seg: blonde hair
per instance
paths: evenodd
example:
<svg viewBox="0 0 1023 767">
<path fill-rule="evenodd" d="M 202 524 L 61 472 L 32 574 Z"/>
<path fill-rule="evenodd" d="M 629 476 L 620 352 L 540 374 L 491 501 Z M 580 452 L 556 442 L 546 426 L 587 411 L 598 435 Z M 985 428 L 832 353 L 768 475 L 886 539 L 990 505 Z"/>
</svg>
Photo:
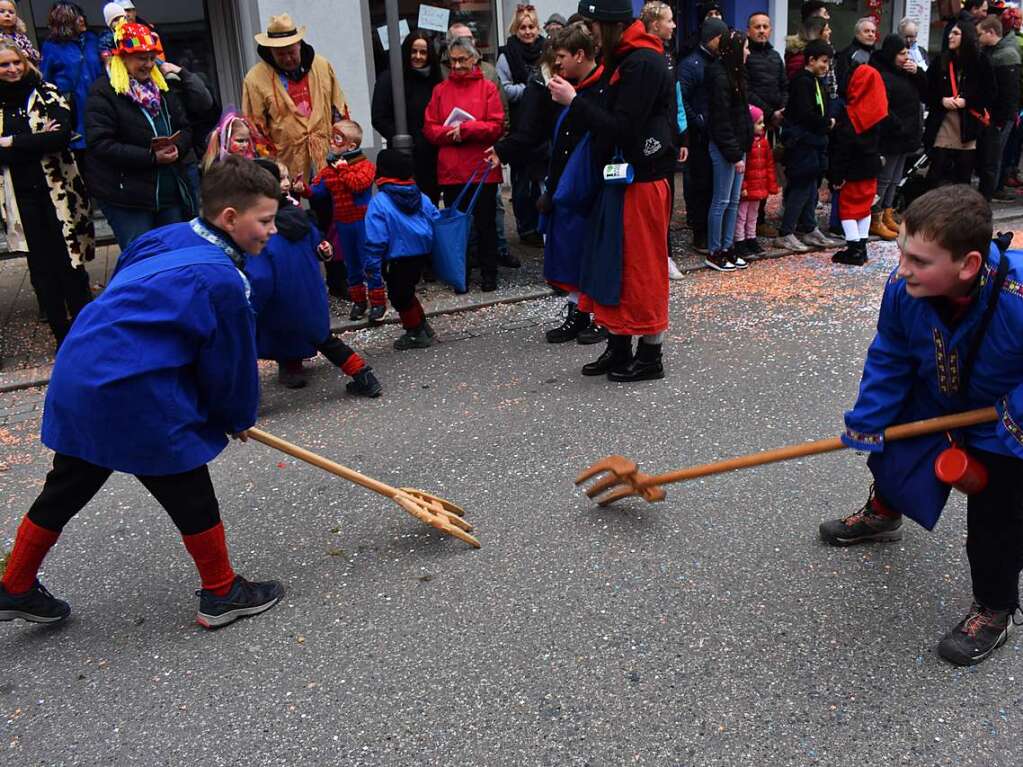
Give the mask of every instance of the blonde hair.
<svg viewBox="0 0 1023 767">
<path fill-rule="evenodd" d="M 41 72 L 30 60 L 24 50 L 11 39 L 0 39 L 0 52 L 7 51 L 11 51 L 17 54 L 19 58 L 26 67 L 26 72 L 32 72 L 41 78 Z"/>
<path fill-rule="evenodd" d="M 16 0 L 0 0 L 0 2 L 7 2 L 14 7 L 15 15 L 15 32 L 23 34 L 26 34 L 27 28 L 24 21 L 23 21 L 18 13 L 18 8 Z"/>
<path fill-rule="evenodd" d="M 357 147 L 361 147 L 363 139 L 363 129 L 359 123 L 350 119 L 342 119 L 333 123 L 332 127 L 338 127 L 347 140 L 355 143 Z"/>
<path fill-rule="evenodd" d="M 658 21 L 666 10 L 671 12 L 671 7 L 666 3 L 659 0 L 652 0 L 643 6 L 639 18 L 643 22 L 645 30 L 649 31 L 653 24 Z"/>
<path fill-rule="evenodd" d="M 527 17 L 531 18 L 535 26 L 539 29 L 540 27 L 539 20 L 535 9 L 527 8 L 518 8 L 513 17 L 508 29 L 508 35 L 513 36 L 517 35 L 518 29 Z"/>
</svg>

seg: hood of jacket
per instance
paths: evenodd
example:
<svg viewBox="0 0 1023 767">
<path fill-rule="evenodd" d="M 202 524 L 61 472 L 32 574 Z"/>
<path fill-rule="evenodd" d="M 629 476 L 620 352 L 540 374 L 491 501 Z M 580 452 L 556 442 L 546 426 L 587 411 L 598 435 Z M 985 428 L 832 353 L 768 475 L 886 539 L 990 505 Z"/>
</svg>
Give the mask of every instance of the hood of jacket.
<svg viewBox="0 0 1023 767">
<path fill-rule="evenodd" d="M 418 212 L 422 206 L 421 192 L 415 183 L 381 179 L 378 183 L 378 190 L 386 195 L 402 213 L 411 214 Z"/>
<path fill-rule="evenodd" d="M 303 41 L 300 43 L 301 61 L 299 69 L 294 72 L 286 72 L 277 65 L 272 55 L 271 49 L 265 46 L 257 45 L 257 52 L 261 59 L 277 72 L 286 76 L 294 80 L 299 80 L 307 74 L 310 70 L 315 56 L 315 52 L 311 45 Z"/>
<path fill-rule="evenodd" d="M 664 42 L 654 34 L 646 32 L 643 21 L 637 20 L 625 29 L 615 50 L 615 56 L 620 59 L 632 51 L 643 49 L 652 50 L 663 55 L 664 49 Z"/>
<path fill-rule="evenodd" d="M 447 80 L 457 83 L 466 82 L 473 80 L 478 80 L 483 78 L 483 74 L 481 66 L 478 65 L 473 67 L 473 69 L 468 72 L 456 72 L 454 69 L 450 70 Z"/>
<path fill-rule="evenodd" d="M 871 66 L 860 66 L 852 73 L 847 90 L 847 113 L 856 133 L 861 134 L 880 123 L 888 114 L 888 104 L 886 91 L 880 73 Z"/>
<path fill-rule="evenodd" d="M 295 205 L 286 199 L 282 199 L 275 219 L 275 224 L 279 233 L 290 242 L 297 242 L 307 237 L 312 228 L 312 224 L 308 216 L 301 207 Z"/>
</svg>

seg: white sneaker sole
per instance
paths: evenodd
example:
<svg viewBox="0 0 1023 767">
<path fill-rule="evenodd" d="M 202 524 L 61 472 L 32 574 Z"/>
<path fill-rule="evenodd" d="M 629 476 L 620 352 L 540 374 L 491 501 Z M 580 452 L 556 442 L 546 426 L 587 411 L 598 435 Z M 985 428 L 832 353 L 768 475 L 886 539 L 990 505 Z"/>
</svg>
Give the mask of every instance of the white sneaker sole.
<svg viewBox="0 0 1023 767">
<path fill-rule="evenodd" d="M 70 614 L 54 617 L 45 617 L 36 615 L 18 610 L 0 610 L 0 622 L 4 622 L 19 619 L 32 623 L 49 624 L 60 622 L 68 618 Z"/>
<path fill-rule="evenodd" d="M 710 268 L 717 271 L 727 273 L 732 273 L 736 271 L 735 267 L 730 268 L 726 268 L 718 265 L 714 263 L 709 259 L 705 259 L 704 264 Z"/>
<path fill-rule="evenodd" d="M 274 607 L 280 600 L 280 596 L 265 604 L 246 608 L 240 608 L 218 615 L 210 615 L 199 612 L 196 619 L 199 624 L 206 628 L 218 628 L 229 624 L 241 618 L 257 615 L 266 611 Z"/>
</svg>

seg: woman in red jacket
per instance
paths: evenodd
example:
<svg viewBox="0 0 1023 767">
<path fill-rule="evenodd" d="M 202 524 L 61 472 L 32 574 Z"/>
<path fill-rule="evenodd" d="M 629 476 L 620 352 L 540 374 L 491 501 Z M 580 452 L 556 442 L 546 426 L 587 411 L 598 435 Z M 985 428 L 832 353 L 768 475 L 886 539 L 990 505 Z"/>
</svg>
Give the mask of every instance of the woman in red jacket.
<svg viewBox="0 0 1023 767">
<path fill-rule="evenodd" d="M 502 175 L 500 166 L 490 167 L 484 159 L 485 150 L 501 137 L 504 129 L 504 111 L 497 87 L 483 76 L 478 64 L 479 55 L 470 38 L 461 37 L 451 42 L 449 48 L 450 77 L 435 87 L 425 114 L 423 132 L 428 141 L 438 146 L 438 179 L 445 205 L 450 207 L 474 174 L 483 174 L 485 181 L 473 214 L 477 237 L 482 291 L 494 291 L 497 286 L 497 258 L 496 199 Z"/>
</svg>

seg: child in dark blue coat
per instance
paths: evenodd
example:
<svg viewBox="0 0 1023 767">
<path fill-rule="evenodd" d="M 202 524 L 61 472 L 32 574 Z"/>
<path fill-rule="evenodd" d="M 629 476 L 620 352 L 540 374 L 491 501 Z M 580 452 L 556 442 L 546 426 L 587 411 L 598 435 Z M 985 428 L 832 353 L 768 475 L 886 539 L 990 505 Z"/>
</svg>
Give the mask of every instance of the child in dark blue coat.
<svg viewBox="0 0 1023 767">
<path fill-rule="evenodd" d="M 320 353 L 353 379 L 346 386 L 350 393 L 370 397 L 380 396 L 382 389 L 371 369 L 357 353 L 330 332 L 329 312 L 326 288 L 320 272 L 320 260 L 334 255 L 330 244 L 324 241 L 306 213 L 282 190 L 282 195 L 276 218 L 277 233 L 270 240 L 260 257 L 246 261 L 245 271 L 251 282 L 253 292 L 252 303 L 257 315 L 256 332 L 259 358 L 278 360 L 280 381 L 289 388 L 300 388 L 307 385 L 301 361 Z M 281 172 L 278 163 L 261 159 L 257 163 L 278 178 Z"/>
<path fill-rule="evenodd" d="M 244 440 L 246 430 L 255 423 L 259 398 L 254 313 L 249 302 L 250 285 L 243 272 L 247 255 L 259 254 L 273 233 L 279 190 L 276 179 L 250 161 L 232 156 L 209 171 L 202 181 L 203 217 L 147 232 L 122 254 L 107 289 L 78 315 L 58 354 L 47 393 L 42 426 L 42 442 L 56 453 L 42 491 L 22 521 L 0 587 L 0 621 L 18 618 L 51 624 L 69 616 L 69 604 L 53 597 L 36 579 L 39 566 L 67 523 L 91 500 L 114 471 L 134 474 L 172 517 L 199 572 L 202 585 L 197 621 L 209 629 L 267 610 L 280 600 L 284 588 L 276 581 L 250 582 L 233 573 L 217 500 L 206 465 L 226 447 L 229 435 Z"/>
<path fill-rule="evenodd" d="M 389 300 L 399 314 L 405 333 L 395 341 L 394 348 L 400 350 L 429 347 L 433 343 L 434 333 L 415 294 L 415 287 L 430 256 L 433 245 L 433 221 L 440 216 L 435 206 L 417 187 L 413 178 L 414 168 L 412 158 L 396 150 L 386 149 L 377 154 L 377 193 L 369 204 L 365 219 L 366 239 L 366 271 L 382 272 Z"/>
<path fill-rule="evenodd" d="M 820 525 L 821 538 L 835 546 L 901 540 L 903 514 L 931 530 L 944 509 L 954 477 L 940 468 L 951 455 L 937 461 L 953 440 L 987 476 L 987 482 L 968 488 L 966 549 L 972 577 L 973 603 L 966 616 L 938 643 L 939 655 L 958 666 L 981 663 L 1006 641 L 1019 600 L 1019 577 L 1023 563 L 1023 371 L 1023 253 L 991 244 L 992 212 L 985 199 L 968 185 L 944 186 L 917 198 L 907 211 L 899 233 L 900 263 L 885 285 L 875 337 L 867 353 L 857 401 L 846 417 L 845 445 L 869 452 L 868 466 L 875 480 L 868 502 L 854 513 Z M 883 435 L 888 426 L 991 406 L 997 410 L 997 420 L 953 432 L 888 443 Z"/>
</svg>

